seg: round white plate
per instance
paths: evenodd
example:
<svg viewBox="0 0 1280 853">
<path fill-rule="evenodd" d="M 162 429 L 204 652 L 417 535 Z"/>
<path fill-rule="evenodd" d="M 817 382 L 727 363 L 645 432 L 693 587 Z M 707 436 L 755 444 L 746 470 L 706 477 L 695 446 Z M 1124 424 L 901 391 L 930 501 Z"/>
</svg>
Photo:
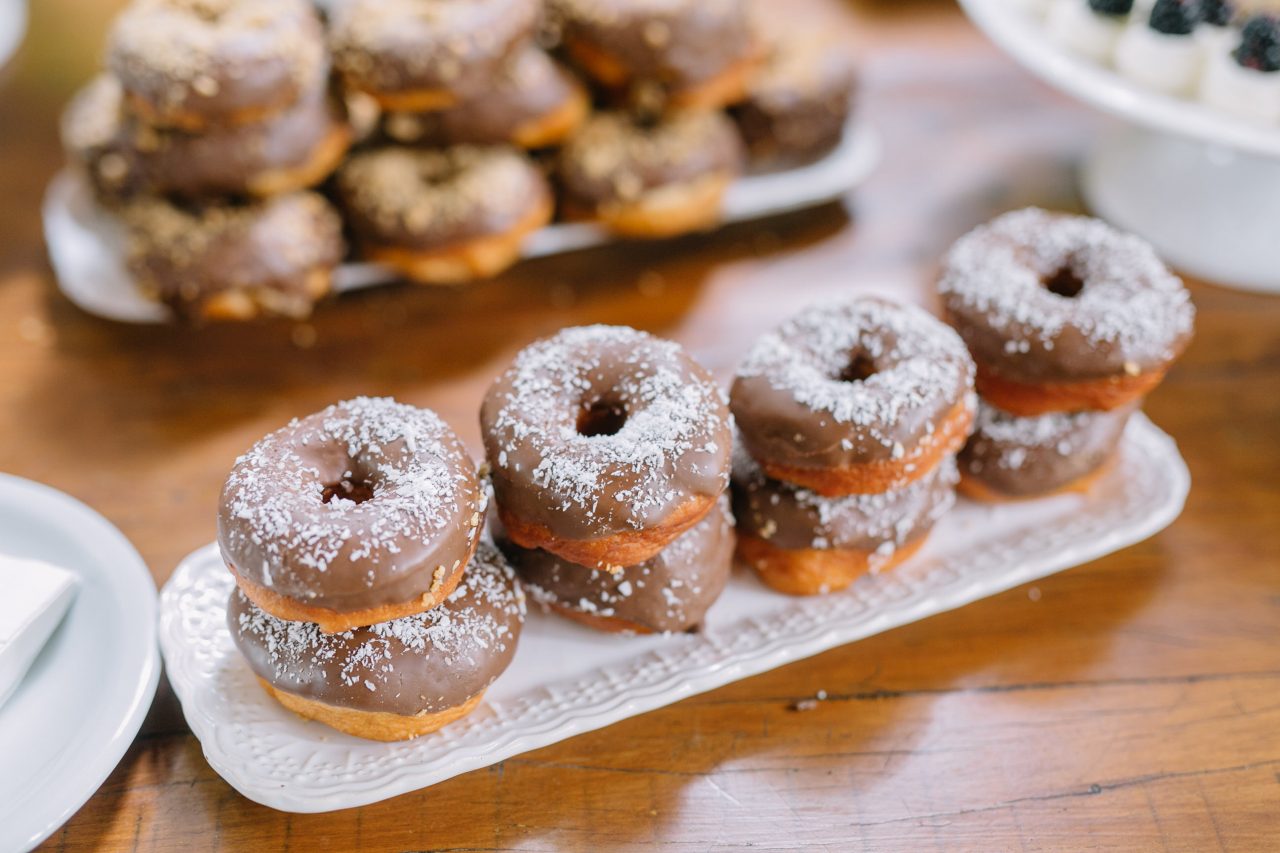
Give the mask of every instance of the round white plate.
<svg viewBox="0 0 1280 853">
<path fill-rule="evenodd" d="M 1071 53 L 1049 39 L 1046 27 L 1018 9 L 1010 0 L 960 0 L 965 12 L 997 45 L 1022 65 L 1055 87 L 1112 115 L 1158 130 L 1272 158 L 1280 158 L 1280 128 L 1251 122 L 1198 102 L 1166 95 L 1142 87 L 1107 67 Z"/>
<path fill-rule="evenodd" d="M 1189 488 L 1188 471 L 1173 441 L 1139 413 L 1130 420 L 1117 461 L 1089 492 L 987 507 L 963 500 L 939 523 L 920 552 L 892 572 L 861 579 L 845 592 L 799 599 L 771 592 L 746 572 L 736 572 L 699 634 L 634 637 L 601 634 L 558 617 L 531 611 L 512 665 L 488 691 L 478 711 L 432 735 L 401 743 L 376 743 L 341 734 L 295 716 L 265 695 L 236 649 L 226 625 L 226 605 L 233 581 L 214 544 L 194 552 L 177 567 L 161 594 L 160 639 L 169 679 L 212 768 L 249 799 L 285 811 L 314 812 L 356 807 L 412 791 L 858 639 L 936 614 L 1107 554 L 1153 535 L 1178 516 Z"/>
<path fill-rule="evenodd" d="M 112 215 L 97 205 L 84 177 L 69 168 L 56 176 L 47 189 L 43 207 L 45 238 L 59 287 L 70 300 L 89 313 L 117 321 L 133 323 L 160 323 L 172 319 L 168 309 L 140 294 L 124 263 L 124 232 Z M 852 122 L 839 146 L 817 162 L 781 171 L 743 176 L 730 187 L 723 202 L 722 220 L 725 224 L 766 217 L 826 203 L 839 198 L 865 181 L 880 161 L 881 147 L 875 132 Z M 556 223 L 533 233 L 523 247 L 523 258 L 543 257 L 607 244 L 618 239 L 591 223 Z M 333 287 L 338 293 L 397 282 L 401 279 L 394 271 L 372 263 L 346 263 L 337 268 Z"/>
<path fill-rule="evenodd" d="M 0 709 L 0 851 L 23 850 L 41 843 L 85 803 L 113 770 L 136 735 L 153 698 L 160 671 L 156 639 L 156 589 L 145 564 L 128 540 L 101 515 L 69 496 L 41 484 L 0 473 L 0 549 L 14 556 L 46 560 L 76 573 L 80 586 L 68 613 L 13 696 Z"/>
</svg>

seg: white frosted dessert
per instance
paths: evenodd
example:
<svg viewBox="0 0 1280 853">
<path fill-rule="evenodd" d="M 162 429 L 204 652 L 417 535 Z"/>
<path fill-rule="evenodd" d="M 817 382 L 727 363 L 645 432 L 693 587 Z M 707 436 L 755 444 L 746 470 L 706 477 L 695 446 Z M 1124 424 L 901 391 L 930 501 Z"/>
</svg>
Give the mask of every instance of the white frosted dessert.
<svg viewBox="0 0 1280 853">
<path fill-rule="evenodd" d="M 1196 86 L 1203 65 L 1203 45 L 1194 37 L 1201 11 L 1198 3 L 1191 0 L 1158 0 L 1148 14 L 1140 18 L 1136 15 L 1116 44 L 1115 65 L 1120 73 L 1147 88 L 1174 95 L 1190 94 Z"/>
<path fill-rule="evenodd" d="M 1043 19 L 1047 14 L 1051 4 L 1051 0 L 1008 0 L 1008 2 L 1020 12 L 1036 19 Z"/>
<path fill-rule="evenodd" d="M 1196 39 L 1201 45 L 1203 58 L 1216 53 L 1227 53 L 1238 43 L 1240 33 L 1232 24 L 1235 14 L 1235 6 L 1228 0 L 1201 0 L 1201 21 L 1195 32 Z"/>
<path fill-rule="evenodd" d="M 1133 5 L 1132 0 L 1055 0 L 1050 9 L 1046 26 L 1050 36 L 1055 42 L 1072 52 L 1100 63 L 1109 63 Z"/>
<path fill-rule="evenodd" d="M 44 562 L 0 555 L 0 589 L 5 590 L 0 597 L 0 707 L 11 697 L 64 616 L 75 594 L 77 580 L 72 573 Z"/>
<path fill-rule="evenodd" d="M 1202 101 L 1229 113 L 1262 123 L 1280 122 L 1280 18 L 1260 15 L 1250 20 L 1244 28 L 1239 44 L 1229 52 L 1219 52 L 1209 56 L 1199 92 Z"/>
</svg>

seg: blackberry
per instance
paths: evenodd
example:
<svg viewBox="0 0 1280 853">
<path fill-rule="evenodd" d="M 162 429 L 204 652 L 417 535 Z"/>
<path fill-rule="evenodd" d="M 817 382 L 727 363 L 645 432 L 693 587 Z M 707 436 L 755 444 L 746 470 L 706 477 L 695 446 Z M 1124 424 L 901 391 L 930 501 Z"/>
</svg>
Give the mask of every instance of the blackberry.
<svg viewBox="0 0 1280 853">
<path fill-rule="evenodd" d="M 1270 15 L 1260 14 L 1248 20 L 1243 29 L 1241 45 L 1232 53 L 1236 61 L 1241 66 L 1262 72 L 1280 72 L 1280 17 Z"/>
<path fill-rule="evenodd" d="M 1127 15 L 1132 11 L 1133 5 L 1133 0 L 1088 0 L 1089 6 L 1095 13 L 1108 16 L 1122 16 Z"/>
<path fill-rule="evenodd" d="M 1150 14 L 1149 23 L 1151 29 L 1162 34 L 1182 36 L 1190 35 L 1201 18 L 1201 6 L 1199 0 L 1157 0 Z"/>
<path fill-rule="evenodd" d="M 1229 26 L 1235 16 L 1235 9 L 1233 3 L 1228 0 L 1201 0 L 1201 15 L 1202 21 L 1210 25 L 1221 27 Z"/>
</svg>

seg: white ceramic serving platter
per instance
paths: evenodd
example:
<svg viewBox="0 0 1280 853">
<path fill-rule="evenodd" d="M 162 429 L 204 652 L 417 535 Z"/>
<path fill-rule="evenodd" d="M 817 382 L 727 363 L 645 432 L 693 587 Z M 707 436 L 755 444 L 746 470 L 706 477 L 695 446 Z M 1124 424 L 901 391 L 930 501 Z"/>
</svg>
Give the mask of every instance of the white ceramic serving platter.
<svg viewBox="0 0 1280 853">
<path fill-rule="evenodd" d="M 87 312 L 120 322 L 159 323 L 172 319 L 166 307 L 142 297 L 124 266 L 122 229 L 95 201 L 84 178 L 72 170 L 64 170 L 49 184 L 42 208 L 46 242 L 59 286 L 67 297 Z M 748 175 L 733 183 L 723 203 L 724 224 L 761 218 L 821 204 L 836 199 L 865 181 L 880 160 L 881 147 L 874 131 L 851 123 L 840 145 L 825 157 L 809 165 L 778 172 Z M 542 257 L 606 244 L 617 239 L 592 223 L 553 224 L 531 235 L 524 247 L 524 258 Z M 334 289 L 343 292 L 399 281 L 394 272 L 373 263 L 346 263 L 337 270 Z"/>
<path fill-rule="evenodd" d="M 104 518 L 75 499 L 39 484 L 0 473 L 0 551 L 14 556 L 46 560 L 78 575 L 79 589 L 68 613 L 13 696 L 0 709 L 0 851 L 33 848 L 65 822 L 101 786 L 133 740 L 154 697 L 160 670 L 156 639 L 156 590 L 145 563 L 124 536 Z"/>
<path fill-rule="evenodd" d="M 514 660 L 475 713 L 435 734 L 400 744 L 374 743 L 347 736 L 295 716 L 267 697 L 235 649 L 224 619 L 232 580 L 213 544 L 195 552 L 180 564 L 161 594 L 160 641 L 171 683 L 211 766 L 246 797 L 275 808 L 295 812 L 317 812 L 360 806 L 427 786 L 861 638 L 954 608 L 1125 547 L 1153 535 L 1180 514 L 1190 477 L 1173 441 L 1139 414 L 1128 425 L 1117 462 L 1089 493 L 993 507 L 962 501 L 942 520 L 923 549 L 893 572 L 863 579 L 846 591 L 823 597 L 795 598 L 772 593 L 740 567 L 709 615 L 705 631 L 692 635 L 629 637 L 603 634 L 533 609 Z"/>
<path fill-rule="evenodd" d="M 968 15 L 994 42 L 1017 61 L 1050 84 L 1083 101 L 1123 119 L 1139 123 L 1153 129 L 1272 158 L 1280 158 L 1280 127 L 1254 123 L 1198 102 L 1155 92 L 1129 80 L 1110 68 L 1070 53 L 1049 38 L 1045 25 L 1020 9 L 1010 0 L 960 0 Z"/>
</svg>

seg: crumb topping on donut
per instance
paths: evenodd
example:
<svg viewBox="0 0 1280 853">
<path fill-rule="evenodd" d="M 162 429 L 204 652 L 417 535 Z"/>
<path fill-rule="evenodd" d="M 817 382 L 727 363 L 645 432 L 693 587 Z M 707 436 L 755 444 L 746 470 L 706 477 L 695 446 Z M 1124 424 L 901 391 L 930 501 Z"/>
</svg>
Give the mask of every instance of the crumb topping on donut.
<svg viewBox="0 0 1280 853">
<path fill-rule="evenodd" d="M 997 356 L 993 341 L 981 341 L 984 330 L 999 337 L 1005 357 L 1065 350 L 1055 357 L 1067 366 L 1090 367 L 1104 362 L 1130 373 L 1176 358 L 1192 332 L 1194 308 L 1182 282 L 1165 267 L 1148 242 L 1117 230 L 1099 220 L 1030 208 L 1005 214 L 962 237 L 947 255 L 939 289 L 954 320 L 978 356 Z M 1066 275 L 1076 293 L 1060 294 L 1051 289 L 1056 278 Z"/>
<path fill-rule="evenodd" d="M 966 472 L 977 474 L 992 465 L 1006 471 L 1015 472 L 1028 468 L 1057 468 L 1061 462 L 1083 454 L 1095 456 L 1108 452 L 1122 431 L 1134 407 L 1130 406 L 1118 410 L 1102 412 L 1086 411 L 1071 413 L 1054 413 L 1027 417 L 1015 416 L 981 401 L 975 423 L 975 431 L 961 458 Z"/>
<path fill-rule="evenodd" d="M 805 409 L 821 413 L 837 423 L 855 426 L 862 440 L 867 438 L 893 450 L 895 458 L 906 454 L 899 428 L 906 412 L 937 408 L 940 416 L 973 385 L 973 368 L 963 343 L 955 332 L 918 307 L 902 305 L 879 299 L 862 298 L 815 304 L 755 342 L 737 373 L 740 379 L 762 378 L 777 391 L 788 392 Z M 844 376 L 852 363 L 861 359 L 867 363 L 870 375 L 854 378 Z M 735 412 L 742 413 L 735 393 Z"/>
<path fill-rule="evenodd" d="M 385 398 L 360 397 L 336 404 L 267 436 L 238 459 L 224 487 L 218 537 L 224 553 L 237 570 L 267 587 L 311 599 L 321 598 L 317 580 L 339 564 L 344 571 L 324 582 L 329 594 L 355 593 L 379 584 L 394 584 L 399 574 L 421 573 L 425 584 L 436 571 L 455 572 L 479 533 L 485 499 L 478 486 L 474 466 L 453 431 L 434 413 Z"/>
<path fill-rule="evenodd" d="M 627 327 L 596 325 L 566 329 L 521 351 L 491 391 L 485 405 L 486 443 L 498 486 L 504 476 L 529 481 L 543 509 L 573 517 L 581 527 L 602 531 L 620 526 L 639 530 L 692 494 L 717 494 L 727 485 L 730 419 L 722 391 L 679 345 Z M 583 435 L 579 428 L 579 415 L 598 403 L 625 413 L 625 422 L 612 434 Z"/>
<path fill-rule="evenodd" d="M 409 703 L 409 714 L 432 706 L 458 704 L 483 688 L 500 672 L 516 641 L 526 610 L 526 600 L 509 565 L 491 542 L 482 540 L 464 576 L 449 598 L 438 606 L 415 615 L 339 633 L 323 633 L 315 623 L 280 620 L 256 607 L 238 589 L 233 592 L 232 629 L 260 675 L 287 689 L 307 688 L 329 699 L 355 695 L 366 705 Z M 473 681 L 473 675 L 484 680 L 479 684 L 462 685 L 464 696 L 447 696 L 455 681 Z M 387 695 L 361 697 L 362 692 Z"/>
</svg>

